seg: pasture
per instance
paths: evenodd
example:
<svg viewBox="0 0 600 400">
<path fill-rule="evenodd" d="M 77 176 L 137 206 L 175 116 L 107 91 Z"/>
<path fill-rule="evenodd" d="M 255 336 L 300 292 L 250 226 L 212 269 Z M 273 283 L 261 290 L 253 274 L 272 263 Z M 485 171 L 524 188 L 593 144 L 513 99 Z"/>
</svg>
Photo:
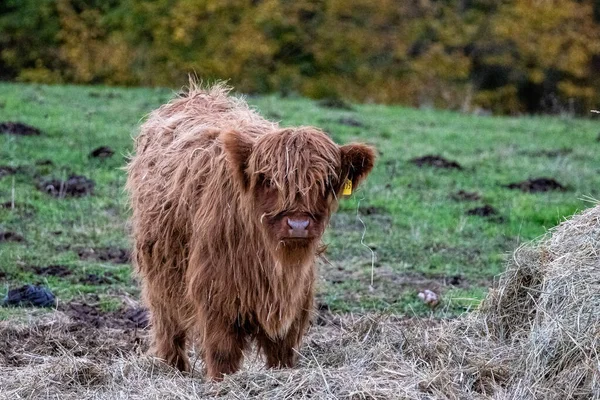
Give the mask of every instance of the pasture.
<svg viewBox="0 0 600 400">
<path fill-rule="evenodd" d="M 421 335 L 450 319 L 478 307 L 497 275 L 504 270 L 508 255 L 523 242 L 533 240 L 575 213 L 593 206 L 600 195 L 600 130 L 596 121 L 566 117 L 492 117 L 425 109 L 421 110 L 379 105 L 351 105 L 338 101 L 317 101 L 272 95 L 247 99 L 265 116 L 286 125 L 314 125 L 327 131 L 338 144 L 358 140 L 374 145 L 380 153 L 376 166 L 366 184 L 349 199 L 343 200 L 324 239 L 329 246 L 320 268 L 319 313 L 301 362 L 304 375 L 262 372 L 261 379 L 247 371 L 224 386 L 196 388 L 196 395 L 250 397 L 253 391 L 266 398 L 287 379 L 296 386 L 325 384 L 323 393 L 352 397 L 354 392 L 327 384 L 331 367 L 350 370 L 331 385 L 339 385 L 369 374 L 371 362 L 386 363 L 386 354 L 400 346 L 407 355 L 410 339 L 402 331 L 406 325 Z M 0 129 L 26 133 L 5 122 L 20 122 L 40 130 L 30 135 L 0 133 L 0 298 L 11 289 L 27 283 L 46 285 L 58 298 L 58 309 L 1 308 L 2 334 L 0 366 L 37 395 L 66 394 L 74 386 L 72 397 L 127 398 L 127 389 L 118 395 L 118 379 L 143 388 L 153 373 L 174 377 L 169 383 L 153 383 L 156 395 L 169 392 L 177 380 L 191 381 L 145 358 L 134 359 L 145 349 L 145 315 L 138 302 L 138 288 L 130 267 L 124 166 L 140 119 L 173 96 L 172 90 L 4 84 L 0 84 Z M 398 394 L 396 386 L 372 380 L 354 391 L 357 398 Z M 432 310 L 421 302 L 416 293 L 427 288 L 442 296 L 440 305 Z M 98 367 L 114 356 L 125 356 L 109 370 Z M 25 367 L 39 362 L 44 365 L 33 378 Z M 7 347 L 9 342 L 23 354 L 17 360 Z M 52 392 L 43 377 L 62 383 Z M 54 371 L 59 355 L 69 368 Z M 295 394 L 293 387 L 277 393 L 282 397 Z M 346 354 L 354 346 L 359 352 L 358 359 Z M 12 388 L 12 393 L 27 398 L 26 392 Z M 192 396 L 189 387 L 176 395 Z M 404 368 L 397 379 L 410 375 Z"/>
</svg>

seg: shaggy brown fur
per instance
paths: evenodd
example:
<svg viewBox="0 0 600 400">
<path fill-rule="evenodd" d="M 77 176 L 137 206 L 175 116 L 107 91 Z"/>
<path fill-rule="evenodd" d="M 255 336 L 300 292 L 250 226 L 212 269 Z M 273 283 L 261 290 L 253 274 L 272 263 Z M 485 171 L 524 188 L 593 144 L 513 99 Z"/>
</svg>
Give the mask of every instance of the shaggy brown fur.
<svg viewBox="0 0 600 400">
<path fill-rule="evenodd" d="M 184 372 L 190 368 L 185 349 L 189 334 L 197 331 L 209 377 L 217 380 L 239 369 L 243 351 L 253 338 L 265 354 L 268 367 L 294 366 L 296 350 L 308 325 L 312 308 L 315 273 L 314 261 L 324 229 L 336 207 L 344 181 L 351 178 L 355 188 L 373 168 L 374 151 L 361 143 L 338 147 L 321 130 L 309 127 L 283 129 L 259 116 L 241 100 L 228 95 L 229 89 L 219 84 L 205 90 L 192 83 L 188 92 L 153 112 L 142 126 L 135 143 L 136 153 L 129 166 L 127 187 L 131 195 L 135 246 L 134 261 L 143 283 L 143 297 L 152 314 L 153 351 L 159 357 Z"/>
</svg>

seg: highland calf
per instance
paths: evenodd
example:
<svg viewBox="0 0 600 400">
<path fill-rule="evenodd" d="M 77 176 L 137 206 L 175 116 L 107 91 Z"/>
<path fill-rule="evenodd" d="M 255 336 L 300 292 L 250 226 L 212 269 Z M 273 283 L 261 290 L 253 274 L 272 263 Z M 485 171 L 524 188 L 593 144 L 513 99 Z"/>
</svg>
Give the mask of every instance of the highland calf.
<svg viewBox="0 0 600 400">
<path fill-rule="evenodd" d="M 128 167 L 128 187 L 133 209 L 134 261 L 142 283 L 143 298 L 151 313 L 152 347 L 154 354 L 182 371 L 191 369 L 185 347 L 188 339 L 198 339 L 209 377 L 217 381 L 239 369 L 245 349 L 253 339 L 265 355 L 268 367 L 294 366 L 298 347 L 310 321 L 313 305 L 315 274 L 315 258 L 319 251 L 321 237 L 346 183 L 350 181 L 354 188 L 367 176 L 374 164 L 374 150 L 363 144 L 336 145 L 325 133 L 313 127 L 283 128 L 260 117 L 242 100 L 229 96 L 229 90 L 220 84 L 204 90 L 193 83 L 188 92 L 153 112 L 142 126 L 135 144 L 136 153 Z"/>
</svg>

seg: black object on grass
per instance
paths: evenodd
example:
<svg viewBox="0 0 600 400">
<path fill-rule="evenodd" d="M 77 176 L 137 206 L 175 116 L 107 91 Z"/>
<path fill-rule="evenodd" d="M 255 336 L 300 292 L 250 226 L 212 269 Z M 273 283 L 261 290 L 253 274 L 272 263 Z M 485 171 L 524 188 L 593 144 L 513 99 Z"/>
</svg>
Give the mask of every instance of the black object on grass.
<svg viewBox="0 0 600 400">
<path fill-rule="evenodd" d="M 410 160 L 411 162 L 419 167 L 429 166 L 431 167 L 447 169 L 452 169 L 463 170 L 462 166 L 458 163 L 454 161 L 448 160 L 443 157 L 439 155 L 428 155 L 420 157 L 414 158 Z"/>
<path fill-rule="evenodd" d="M 97 158 L 101 158 L 102 159 L 111 157 L 114 153 L 114 152 L 110 147 L 106 146 L 101 146 L 92 151 L 89 155 L 89 157 Z"/>
<path fill-rule="evenodd" d="M 512 183 L 504 186 L 510 189 L 515 189 L 520 190 L 524 192 L 534 193 L 552 191 L 566 191 L 566 188 L 554 179 L 542 177 L 542 178 L 529 179 L 521 182 Z"/>
<path fill-rule="evenodd" d="M 55 197 L 62 198 L 69 196 L 70 197 L 80 197 L 92 194 L 94 189 L 95 183 L 94 181 L 85 177 L 86 176 L 71 175 L 67 180 L 53 179 L 43 180 L 38 185 L 38 189 Z"/>
<path fill-rule="evenodd" d="M 17 122 L 0 122 L 0 134 L 6 134 L 28 136 L 36 136 L 41 134 L 40 130 L 32 126 L 23 123 Z"/>
<path fill-rule="evenodd" d="M 11 289 L 3 300 L 2 305 L 5 306 L 22 306 L 45 307 L 53 307 L 56 305 L 56 301 L 55 297 L 49 289 L 43 286 L 37 286 L 28 284 L 19 288 Z"/>
</svg>

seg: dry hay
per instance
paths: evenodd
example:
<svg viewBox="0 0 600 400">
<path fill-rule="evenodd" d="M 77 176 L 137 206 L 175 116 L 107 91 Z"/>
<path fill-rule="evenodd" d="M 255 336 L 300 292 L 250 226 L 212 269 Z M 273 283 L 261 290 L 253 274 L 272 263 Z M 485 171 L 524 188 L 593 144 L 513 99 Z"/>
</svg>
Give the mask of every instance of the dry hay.
<svg viewBox="0 0 600 400">
<path fill-rule="evenodd" d="M 511 376 L 507 398 L 600 399 L 600 284 L 600 205 L 561 223 L 539 246 L 529 246 L 518 249 L 497 287 L 489 293 L 481 309 L 481 319 L 493 337 L 519 350 L 519 359 Z"/>
<path fill-rule="evenodd" d="M 600 205 L 563 223 L 537 244 L 524 246 L 516 251 L 504 274 L 478 311 L 450 321 L 407 319 L 391 316 L 327 316 L 326 322 L 312 327 L 303 347 L 298 369 L 266 370 L 255 356 L 249 355 L 243 370 L 219 384 L 206 383 L 199 360 L 192 375 L 182 375 L 143 354 L 146 342 L 145 332 L 99 329 L 74 324 L 58 311 L 49 319 L 26 325 L 0 324 L 0 398 L 117 399 L 191 398 L 272 399 L 332 398 L 427 399 L 600 399 Z"/>
</svg>

